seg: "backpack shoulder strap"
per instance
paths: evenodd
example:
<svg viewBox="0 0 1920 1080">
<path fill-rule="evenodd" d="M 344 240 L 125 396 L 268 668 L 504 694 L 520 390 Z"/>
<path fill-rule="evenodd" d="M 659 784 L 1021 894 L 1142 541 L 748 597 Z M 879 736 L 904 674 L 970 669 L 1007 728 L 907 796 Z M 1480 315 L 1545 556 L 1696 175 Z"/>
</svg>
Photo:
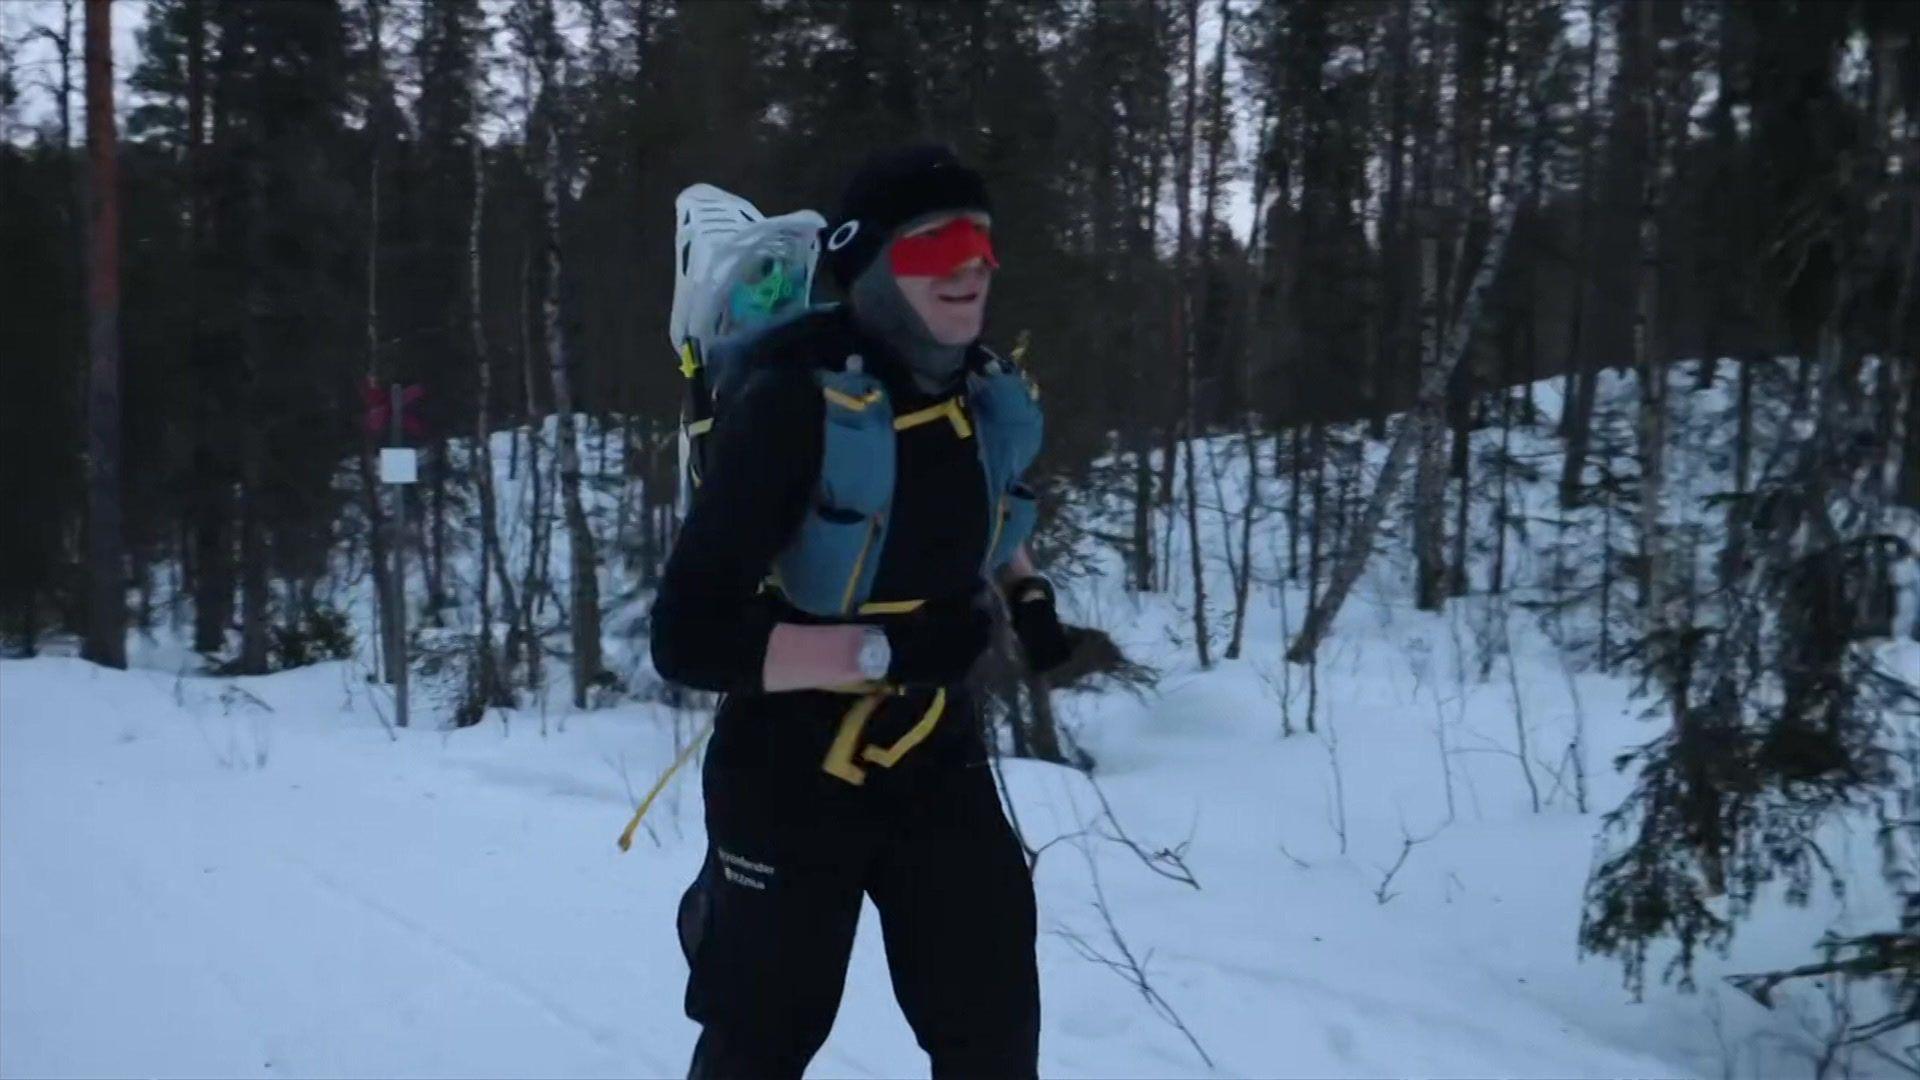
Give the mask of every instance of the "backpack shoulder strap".
<svg viewBox="0 0 1920 1080">
<path fill-rule="evenodd" d="M 870 595 L 889 524 L 896 465 L 896 450 L 891 402 L 879 379 L 866 370 L 858 354 L 848 354 L 836 365 L 815 366 L 811 377 L 824 401 L 821 463 L 813 501 L 795 536 L 776 558 L 773 569 L 776 584 L 794 606 L 817 615 L 837 616 L 855 613 Z"/>
<path fill-rule="evenodd" d="M 831 308 L 820 308 L 772 325 L 725 339 L 714 346 L 706 360 L 716 413 L 723 410 L 727 401 L 759 370 L 774 367 L 812 368 L 837 362 L 844 349 L 836 317 Z"/>
<path fill-rule="evenodd" d="M 990 530 L 985 569 L 991 572 L 1006 564 L 1031 533 L 1038 511 L 1033 491 L 1021 479 L 1041 449 L 1044 426 L 1037 387 L 1019 366 L 984 348 L 980 360 L 968 377 L 970 406 L 977 425 L 982 466 L 986 476 Z"/>
<path fill-rule="evenodd" d="M 1038 454 L 1043 436 L 1043 419 L 1037 388 L 1022 370 L 996 358 L 968 377 L 970 406 L 981 431 L 982 442 L 989 459 L 989 479 L 1002 488 L 1022 475 Z"/>
</svg>

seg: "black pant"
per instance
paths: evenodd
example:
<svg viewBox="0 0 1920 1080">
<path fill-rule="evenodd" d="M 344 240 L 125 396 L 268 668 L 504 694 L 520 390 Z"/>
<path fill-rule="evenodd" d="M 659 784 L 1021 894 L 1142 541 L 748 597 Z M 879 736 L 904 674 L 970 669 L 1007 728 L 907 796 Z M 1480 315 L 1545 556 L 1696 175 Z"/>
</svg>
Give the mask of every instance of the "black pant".
<svg viewBox="0 0 1920 1080">
<path fill-rule="evenodd" d="M 930 745 L 856 787 L 817 770 L 817 760 L 761 752 L 765 740 L 784 740 L 808 719 L 768 714 L 734 719 L 768 727 L 746 738 L 764 741 L 745 754 L 729 752 L 731 725 L 725 713 L 703 777 L 710 846 L 701 872 L 681 902 L 679 930 L 691 971 L 686 999 L 687 1015 L 704 1026 L 689 1070 L 693 1077 L 798 1077 L 826 1039 L 837 1012 L 863 894 L 872 898 L 880 914 L 894 992 L 936 1076 L 1035 1077 L 1039 1021 L 1034 896 L 1024 856 L 1003 814 L 990 770 L 977 757 Z M 810 755 L 817 742 L 809 738 L 791 751 Z"/>
</svg>

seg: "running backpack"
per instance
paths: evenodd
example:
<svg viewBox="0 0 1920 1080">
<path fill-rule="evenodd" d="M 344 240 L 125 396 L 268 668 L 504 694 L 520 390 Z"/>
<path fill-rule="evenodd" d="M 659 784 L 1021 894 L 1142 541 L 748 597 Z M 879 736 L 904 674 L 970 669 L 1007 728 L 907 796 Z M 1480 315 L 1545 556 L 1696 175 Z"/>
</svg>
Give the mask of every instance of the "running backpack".
<svg viewBox="0 0 1920 1080">
<path fill-rule="evenodd" d="M 925 423 L 949 422 L 961 437 L 974 436 L 986 481 L 989 529 L 982 576 L 1003 567 L 1033 531 L 1036 507 L 1033 490 L 1020 479 L 1040 448 L 1043 426 L 1035 388 L 1017 365 L 995 356 L 967 379 L 964 407 L 959 397 L 897 416 L 880 381 L 854 355 L 812 372 L 825 403 L 822 465 L 813 504 L 793 539 L 770 566 L 770 580 L 797 608 L 824 617 L 909 611 L 925 598 L 870 598 L 880 550 L 886 539 L 895 477 L 895 432 Z M 676 200 L 676 280 L 669 331 L 686 384 L 679 441 L 679 511 L 684 514 L 700 481 L 711 428 L 741 384 L 759 336 L 808 312 L 825 220 L 810 210 L 766 218 L 750 203 L 710 185 L 688 187 Z"/>
</svg>

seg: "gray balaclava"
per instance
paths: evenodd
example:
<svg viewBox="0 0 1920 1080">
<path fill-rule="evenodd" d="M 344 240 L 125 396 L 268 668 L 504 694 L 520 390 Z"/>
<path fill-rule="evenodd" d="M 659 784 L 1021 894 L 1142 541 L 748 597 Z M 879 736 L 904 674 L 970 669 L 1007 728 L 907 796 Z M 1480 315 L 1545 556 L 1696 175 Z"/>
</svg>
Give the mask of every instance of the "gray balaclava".
<svg viewBox="0 0 1920 1080">
<path fill-rule="evenodd" d="M 969 345 L 946 345 L 937 340 L 900 289 L 887 258 L 875 258 L 855 279 L 847 293 L 854 322 L 864 331 L 892 348 L 906 364 L 917 386 L 925 393 L 936 394 L 951 389 L 963 368 Z"/>
</svg>

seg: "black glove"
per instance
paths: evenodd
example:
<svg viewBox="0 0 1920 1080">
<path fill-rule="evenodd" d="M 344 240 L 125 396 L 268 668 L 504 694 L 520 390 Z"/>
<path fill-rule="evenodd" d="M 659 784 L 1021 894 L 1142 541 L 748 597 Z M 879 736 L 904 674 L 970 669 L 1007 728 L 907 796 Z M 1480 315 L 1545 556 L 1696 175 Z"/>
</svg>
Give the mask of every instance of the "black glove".
<svg viewBox="0 0 1920 1080">
<path fill-rule="evenodd" d="M 1030 669 L 1034 674 L 1043 674 L 1063 664 L 1070 656 L 1072 649 L 1064 628 L 1058 619 L 1053 587 L 1043 577 L 1025 577 L 1011 584 L 1006 590 L 1013 628 L 1025 651 Z"/>
<path fill-rule="evenodd" d="M 884 628 L 891 654 L 886 681 L 905 686 L 951 686 L 962 682 L 990 644 L 993 627 L 993 613 L 981 602 L 985 598 L 980 592 L 954 598 L 930 601 L 911 613 L 887 624 Z"/>
</svg>

